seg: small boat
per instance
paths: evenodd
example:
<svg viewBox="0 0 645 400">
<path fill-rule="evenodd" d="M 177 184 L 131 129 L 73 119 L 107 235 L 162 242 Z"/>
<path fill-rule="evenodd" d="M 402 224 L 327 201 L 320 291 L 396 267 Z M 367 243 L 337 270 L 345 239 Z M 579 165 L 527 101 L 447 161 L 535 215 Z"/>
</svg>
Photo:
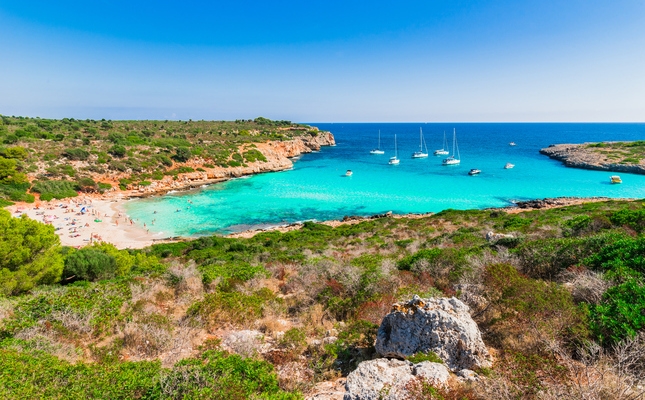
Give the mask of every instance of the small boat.
<svg viewBox="0 0 645 400">
<path fill-rule="evenodd" d="M 347 170 L 345 174 L 345 176 L 352 176 L 353 172 L 351 170 Z"/>
<path fill-rule="evenodd" d="M 460 164 L 460 158 L 459 151 L 456 138 L 456 128 L 453 132 L 453 150 L 452 155 L 442 161 L 442 164 L 445 166 L 452 165 L 456 165 Z M 456 153 L 457 157 L 454 157 Z M 455 150 L 456 148 L 456 152 L 455 154 Z"/>
<path fill-rule="evenodd" d="M 377 155 L 385 154 L 384 153 L 384 151 L 380 149 L 380 131 L 379 129 L 378 140 L 378 146 L 377 148 L 370 151 L 370 154 Z"/>
<path fill-rule="evenodd" d="M 504 169 L 510 169 L 514 168 L 515 165 L 511 163 L 506 163 L 504 167 Z"/>
<path fill-rule="evenodd" d="M 434 151 L 434 155 L 448 155 L 449 153 L 450 152 L 445 149 L 449 146 L 447 146 L 447 141 L 445 133 L 445 130 L 444 132 L 443 147 L 440 149 Z"/>
<path fill-rule="evenodd" d="M 516 143 L 514 142 L 510 142 L 509 145 L 512 146 L 516 146 Z"/>
<path fill-rule="evenodd" d="M 467 173 L 472 176 L 474 175 L 477 175 L 481 173 L 481 170 L 477 169 L 472 169 Z"/>
<path fill-rule="evenodd" d="M 611 183 L 614 184 L 618 184 L 622 183 L 622 178 L 621 180 L 620 176 L 615 175 L 617 176 L 611 176 L 610 179 Z"/>
<path fill-rule="evenodd" d="M 394 157 L 391 157 L 389 161 L 389 164 L 392 165 L 397 165 L 401 162 L 400 161 L 397 157 L 397 150 L 396 139 L 396 135 L 394 136 L 395 140 L 395 153 Z"/>
<path fill-rule="evenodd" d="M 427 145 L 426 147 L 425 145 L 425 153 L 423 150 L 425 143 L 422 133 L 422 129 L 420 127 L 420 150 L 415 152 L 412 154 L 412 158 L 423 158 L 428 157 Z"/>
</svg>

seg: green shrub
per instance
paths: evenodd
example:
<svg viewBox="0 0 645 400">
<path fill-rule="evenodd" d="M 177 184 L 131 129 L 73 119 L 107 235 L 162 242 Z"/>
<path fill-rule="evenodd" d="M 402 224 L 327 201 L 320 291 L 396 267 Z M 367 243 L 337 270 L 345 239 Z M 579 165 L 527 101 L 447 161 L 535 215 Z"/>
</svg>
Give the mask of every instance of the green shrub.
<svg viewBox="0 0 645 400">
<path fill-rule="evenodd" d="M 173 159 L 179 162 L 185 162 L 189 160 L 191 156 L 192 156 L 191 151 L 188 147 L 178 147 L 175 154 L 173 155 Z"/>
<path fill-rule="evenodd" d="M 237 292 L 217 292 L 206 295 L 203 300 L 192 305 L 189 310 L 189 314 L 201 316 L 205 320 L 215 324 L 222 323 L 229 323 L 244 324 L 255 320 L 261 317 L 264 308 L 269 301 L 277 300 L 275 296 L 269 289 L 263 288 L 255 293 L 248 295 Z"/>
<path fill-rule="evenodd" d="M 412 255 L 407 256 L 400 260 L 397 264 L 398 270 L 411 271 L 415 264 L 421 260 L 427 260 L 428 262 L 432 262 L 438 259 L 442 253 L 441 249 L 437 248 L 427 249 L 421 250 Z"/>
<path fill-rule="evenodd" d="M 70 160 L 87 160 L 90 154 L 89 152 L 81 148 L 68 148 L 70 149 L 66 149 L 63 153 L 63 156 L 67 157 Z"/>
<path fill-rule="evenodd" d="M 100 364 L 88 364 L 84 363 L 72 364 L 47 355 L 40 354 L 36 355 L 22 354 L 12 350 L 0 349 L 0 397 L 7 399 L 24 399 L 37 398 L 60 399 L 85 399 L 89 398 L 108 399 L 158 398 L 160 391 L 158 380 L 161 369 L 159 362 L 123 362 Z"/>
<path fill-rule="evenodd" d="M 645 228 L 645 209 L 634 210 L 625 209 L 617 211 L 610 216 L 610 221 L 616 225 L 623 226 L 628 226 L 638 232 L 642 232 Z"/>
<path fill-rule="evenodd" d="M 614 343 L 629 337 L 633 337 L 645 328 L 645 285 L 634 279 L 629 279 L 624 282 L 607 290 L 604 294 L 600 304 L 590 305 L 588 308 L 591 330 L 602 343 L 609 344 Z"/>
<path fill-rule="evenodd" d="M 607 272 L 609 277 L 614 277 L 618 278 L 623 277 L 645 275 L 645 236 L 642 235 L 636 238 L 622 237 L 600 248 L 593 254 L 584 259 L 584 264 L 590 268 Z"/>
<path fill-rule="evenodd" d="M 60 239 L 54 232 L 54 228 L 23 216 L 19 218 L 14 218 L 5 210 L 0 210 L 0 295 L 15 295 L 27 291 L 40 284 L 49 284 L 57 282 L 61 276 L 63 268 L 63 259 L 60 253 Z"/>
<path fill-rule="evenodd" d="M 116 157 L 120 158 L 125 156 L 126 154 L 126 150 L 125 146 L 118 144 L 114 144 L 108 151 L 108 153 Z"/>
<path fill-rule="evenodd" d="M 71 197 L 75 197 L 79 194 L 77 192 L 78 186 L 76 182 L 61 180 L 49 180 L 45 181 L 34 181 L 31 191 L 41 194 L 40 195 L 41 200 L 47 201 L 53 199 L 61 199 Z"/>
<path fill-rule="evenodd" d="M 107 279 L 115 277 L 117 273 L 117 264 L 114 257 L 98 249 L 90 247 L 85 247 L 68 255 L 65 260 L 65 267 L 63 273 L 63 278 L 68 281 L 75 280 L 80 280 L 93 281 Z"/>
</svg>

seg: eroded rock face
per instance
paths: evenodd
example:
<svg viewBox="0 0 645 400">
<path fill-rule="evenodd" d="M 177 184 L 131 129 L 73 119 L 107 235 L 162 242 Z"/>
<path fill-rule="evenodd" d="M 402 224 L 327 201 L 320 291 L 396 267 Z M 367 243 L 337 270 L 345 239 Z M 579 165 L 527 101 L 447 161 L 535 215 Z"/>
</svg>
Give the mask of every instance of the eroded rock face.
<svg viewBox="0 0 645 400">
<path fill-rule="evenodd" d="M 463 369 L 472 369 L 491 366 L 490 357 L 481 337 L 480 331 L 470 315 L 468 306 L 456 298 L 444 298 L 422 299 L 415 295 L 411 301 L 401 305 L 395 304 L 392 312 L 385 316 L 379 328 L 375 346 L 378 353 L 385 357 L 404 358 L 419 352 L 435 352 L 453 372 Z"/>
<path fill-rule="evenodd" d="M 408 397 L 408 386 L 413 379 L 422 378 L 435 387 L 445 387 L 449 377 L 449 371 L 443 364 L 428 362 L 413 364 L 411 362 L 393 359 L 377 359 L 360 363 L 357 369 L 349 374 L 347 378 L 344 400 L 394 400 Z"/>
</svg>

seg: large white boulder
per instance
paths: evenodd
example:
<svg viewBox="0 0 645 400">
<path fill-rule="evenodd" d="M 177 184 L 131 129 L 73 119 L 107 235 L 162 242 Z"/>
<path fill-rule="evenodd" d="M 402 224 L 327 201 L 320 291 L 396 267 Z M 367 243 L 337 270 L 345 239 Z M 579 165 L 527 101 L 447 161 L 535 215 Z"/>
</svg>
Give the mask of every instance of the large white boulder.
<svg viewBox="0 0 645 400">
<path fill-rule="evenodd" d="M 377 352 L 384 357 L 404 358 L 419 352 L 433 352 L 439 356 L 453 372 L 463 369 L 474 369 L 482 367 L 490 367 L 490 357 L 477 326 L 470 316 L 468 306 L 456 298 L 442 298 L 422 299 L 415 295 L 411 301 L 401 305 L 395 304 L 392 312 L 385 316 L 378 331 L 375 347 Z"/>
<path fill-rule="evenodd" d="M 407 398 L 410 381 L 419 378 L 424 380 L 435 387 L 446 387 L 450 373 L 444 364 L 428 362 L 413 364 L 411 362 L 393 359 L 377 359 L 360 363 L 357 369 L 348 375 L 346 383 L 346 391 L 344 400 L 393 400 Z"/>
</svg>

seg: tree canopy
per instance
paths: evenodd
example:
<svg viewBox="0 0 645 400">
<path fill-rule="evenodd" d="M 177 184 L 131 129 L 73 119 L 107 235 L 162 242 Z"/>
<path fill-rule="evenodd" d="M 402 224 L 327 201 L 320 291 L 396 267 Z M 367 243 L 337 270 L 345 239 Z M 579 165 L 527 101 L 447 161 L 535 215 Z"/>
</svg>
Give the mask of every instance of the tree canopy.
<svg viewBox="0 0 645 400">
<path fill-rule="evenodd" d="M 63 268 L 63 258 L 60 251 L 60 239 L 55 233 L 53 227 L 30 219 L 25 216 L 14 218 L 5 210 L 0 210 L 0 295 L 15 295 L 29 290 L 36 285 L 54 283 L 60 280 Z"/>
</svg>

